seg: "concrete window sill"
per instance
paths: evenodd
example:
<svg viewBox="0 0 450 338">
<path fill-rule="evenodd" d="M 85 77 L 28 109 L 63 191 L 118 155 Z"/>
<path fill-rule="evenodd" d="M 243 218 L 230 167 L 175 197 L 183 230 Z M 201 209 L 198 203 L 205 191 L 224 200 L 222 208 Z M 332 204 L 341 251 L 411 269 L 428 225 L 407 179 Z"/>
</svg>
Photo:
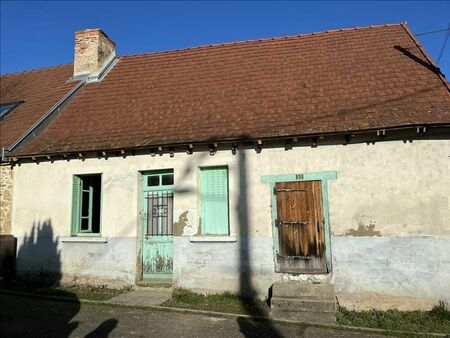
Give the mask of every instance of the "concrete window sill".
<svg viewBox="0 0 450 338">
<path fill-rule="evenodd" d="M 190 238 L 190 242 L 234 242 L 238 241 L 236 236 L 226 235 L 222 235 L 216 236 L 210 235 L 212 236 L 191 236 Z"/>
<path fill-rule="evenodd" d="M 108 241 L 109 240 L 105 237 L 78 237 L 74 236 L 72 237 L 62 237 L 61 241 L 64 243 L 107 243 Z"/>
</svg>

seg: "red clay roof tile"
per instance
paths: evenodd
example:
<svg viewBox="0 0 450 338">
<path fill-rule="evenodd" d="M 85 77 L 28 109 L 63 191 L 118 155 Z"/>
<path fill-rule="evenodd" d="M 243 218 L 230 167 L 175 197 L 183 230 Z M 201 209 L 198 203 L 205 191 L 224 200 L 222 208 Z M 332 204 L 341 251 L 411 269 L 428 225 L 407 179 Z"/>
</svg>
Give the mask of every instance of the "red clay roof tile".
<svg viewBox="0 0 450 338">
<path fill-rule="evenodd" d="M 45 154 L 75 151 L 114 149 L 247 138 L 260 138 L 322 133 L 330 133 L 422 124 L 450 124 L 450 97 L 448 83 L 439 75 L 403 25 L 387 25 L 373 28 L 339 30 L 313 34 L 224 44 L 173 51 L 124 56 L 101 82 L 87 84 L 36 140 L 18 149 L 16 155 Z"/>
<path fill-rule="evenodd" d="M 53 67 L 25 72 L 3 75 L 0 79 L 0 103 L 7 103 L 11 102 L 24 101 L 3 119 L 0 122 L 0 147 L 8 147 L 26 131 L 43 115 L 67 93 L 77 83 L 73 82 L 68 82 L 72 75 L 73 69 L 72 64 Z"/>
</svg>

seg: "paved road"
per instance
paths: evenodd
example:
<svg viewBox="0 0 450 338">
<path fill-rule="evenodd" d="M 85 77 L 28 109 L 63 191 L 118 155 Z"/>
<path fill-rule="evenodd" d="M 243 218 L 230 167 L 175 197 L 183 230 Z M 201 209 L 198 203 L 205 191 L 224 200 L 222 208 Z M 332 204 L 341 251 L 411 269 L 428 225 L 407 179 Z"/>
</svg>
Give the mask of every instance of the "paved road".
<svg viewBox="0 0 450 338">
<path fill-rule="evenodd" d="M 74 302 L 73 303 L 24 297 L 12 295 L 0 294 L 0 337 L 85 337 L 89 338 L 98 337 L 156 337 L 160 338 L 169 337 L 224 337 L 228 338 L 241 337 L 383 337 L 379 335 L 364 335 L 360 332 L 355 332 L 317 328 L 310 326 L 271 324 L 267 322 L 250 321 L 244 318 L 230 319 L 190 314 L 137 309 L 105 305 L 99 305 Z"/>
</svg>

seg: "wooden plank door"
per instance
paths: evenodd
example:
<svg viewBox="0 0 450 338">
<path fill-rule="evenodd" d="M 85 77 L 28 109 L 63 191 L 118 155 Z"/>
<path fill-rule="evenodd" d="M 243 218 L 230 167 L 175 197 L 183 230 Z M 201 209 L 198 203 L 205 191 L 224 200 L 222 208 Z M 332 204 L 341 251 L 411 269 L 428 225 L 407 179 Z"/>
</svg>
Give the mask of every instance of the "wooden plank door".
<svg viewBox="0 0 450 338">
<path fill-rule="evenodd" d="M 277 254 L 277 263 L 278 267 L 281 272 L 297 273 L 323 273 L 327 272 L 326 265 L 324 235 L 324 222 L 322 200 L 321 181 L 308 181 L 306 182 L 292 182 L 276 183 L 274 193 L 276 194 L 277 214 L 276 225 L 278 229 L 279 247 L 279 251 Z"/>
<path fill-rule="evenodd" d="M 154 172 L 144 176 L 143 202 L 142 245 L 142 261 L 143 279 L 171 279 L 173 267 L 173 200 L 174 196 L 173 183 L 173 172 Z"/>
</svg>

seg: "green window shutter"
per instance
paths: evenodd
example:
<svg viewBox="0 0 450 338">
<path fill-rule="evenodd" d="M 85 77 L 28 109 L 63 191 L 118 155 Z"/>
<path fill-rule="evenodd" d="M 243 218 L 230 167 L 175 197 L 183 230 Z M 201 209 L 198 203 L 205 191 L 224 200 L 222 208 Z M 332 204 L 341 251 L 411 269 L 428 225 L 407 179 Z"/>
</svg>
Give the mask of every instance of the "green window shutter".
<svg viewBox="0 0 450 338">
<path fill-rule="evenodd" d="M 201 171 L 200 189 L 201 201 L 201 234 L 229 234 L 228 195 L 228 169 L 222 167 L 220 168 L 202 168 Z"/>
<path fill-rule="evenodd" d="M 74 175 L 73 178 L 72 204 L 72 214 L 71 235 L 73 236 L 77 235 L 79 230 L 80 216 L 81 188 L 82 181 L 81 180 L 78 176 Z"/>
</svg>

